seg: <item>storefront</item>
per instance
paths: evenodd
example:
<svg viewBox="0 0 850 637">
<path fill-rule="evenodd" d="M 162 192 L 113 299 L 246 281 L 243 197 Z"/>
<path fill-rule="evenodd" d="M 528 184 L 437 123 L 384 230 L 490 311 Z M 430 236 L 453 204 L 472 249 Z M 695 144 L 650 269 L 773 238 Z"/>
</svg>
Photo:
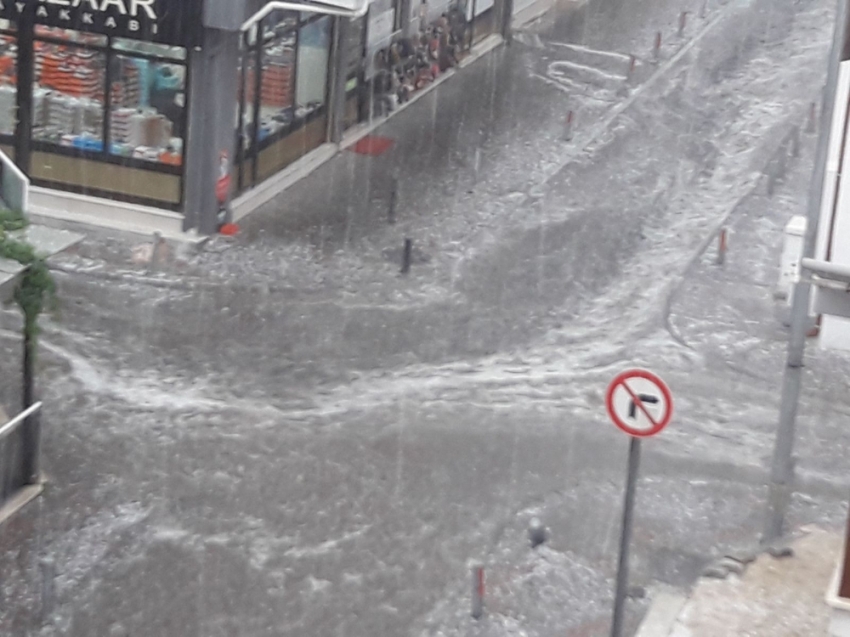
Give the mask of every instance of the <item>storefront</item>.
<svg viewBox="0 0 850 637">
<path fill-rule="evenodd" d="M 268 3 L 255 0 L 0 0 L 0 146 L 39 187 L 62 205 L 62 192 L 80 195 L 93 206 L 107 210 L 110 202 L 122 202 L 120 210 L 161 210 L 183 221 L 182 228 L 213 232 L 220 207 L 218 186 L 224 174 L 233 181 L 226 193 L 228 198 L 265 180 L 326 141 L 329 137 L 332 40 L 341 18 L 358 13 L 351 8 L 315 8 L 303 4 L 305 12 L 273 11 L 255 23 L 250 19 Z M 237 135 L 233 135 L 234 112 L 237 116 Z"/>
<path fill-rule="evenodd" d="M 374 115 L 373 59 L 377 49 L 386 50 L 398 57 L 403 39 L 432 52 L 421 51 L 427 73 L 435 65 L 442 67 L 442 57 L 429 58 L 452 31 L 452 51 L 461 49 L 444 13 L 464 17 L 459 0 L 436 0 L 428 5 L 415 0 L 372 0 L 343 0 L 298 3 L 253 0 L 0 0 L 0 146 L 30 178 L 43 202 L 42 210 L 96 212 L 102 218 L 109 215 L 159 215 L 180 230 L 196 229 L 203 234 L 215 232 L 234 199 L 240 213 L 273 195 L 275 176 L 322 144 L 339 142 L 345 129 Z M 467 0 L 472 8 L 470 23 L 482 22 L 495 0 Z M 420 85 L 407 66 L 415 59 L 408 54 L 400 81 Z"/>
<path fill-rule="evenodd" d="M 186 49 L 200 44 L 201 31 L 197 18 L 201 0 L 33 0 L 0 4 L 0 142 L 35 185 L 179 210 L 184 202 L 184 139 L 186 135 L 189 67 Z"/>
<path fill-rule="evenodd" d="M 328 140 L 330 49 L 333 21 L 332 16 L 299 12 L 277 11 L 265 17 L 243 35 L 239 82 L 237 146 L 237 193 L 250 188 L 267 179 Z"/>
</svg>

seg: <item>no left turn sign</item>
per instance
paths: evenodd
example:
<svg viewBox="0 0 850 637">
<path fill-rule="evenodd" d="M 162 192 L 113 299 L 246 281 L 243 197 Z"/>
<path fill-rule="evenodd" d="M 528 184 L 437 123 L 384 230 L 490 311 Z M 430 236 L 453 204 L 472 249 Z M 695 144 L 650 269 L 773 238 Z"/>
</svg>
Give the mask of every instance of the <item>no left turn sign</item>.
<svg viewBox="0 0 850 637">
<path fill-rule="evenodd" d="M 631 436 L 640 438 L 654 436 L 666 427 L 672 418 L 673 408 L 672 397 L 668 387 L 657 375 L 645 370 L 636 369 L 626 371 L 618 375 L 609 385 L 606 395 L 606 407 L 609 415 L 616 426 Z"/>
</svg>

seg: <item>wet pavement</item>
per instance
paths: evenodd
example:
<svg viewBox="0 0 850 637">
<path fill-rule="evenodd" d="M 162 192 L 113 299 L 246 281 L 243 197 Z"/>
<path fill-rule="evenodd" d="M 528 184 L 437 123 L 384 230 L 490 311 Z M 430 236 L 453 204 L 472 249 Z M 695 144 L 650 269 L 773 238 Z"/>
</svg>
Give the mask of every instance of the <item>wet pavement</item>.
<svg viewBox="0 0 850 637">
<path fill-rule="evenodd" d="M 0 530 L 0 633 L 14 635 L 492 635 L 604 635 L 607 631 L 626 443 L 603 415 L 602 393 L 613 374 L 633 363 L 653 368 L 671 384 L 676 400 L 676 422 L 646 450 L 634 548 L 635 583 L 687 585 L 717 549 L 756 541 L 777 409 L 784 334 L 772 295 L 784 222 L 803 207 L 815 138 L 807 136 L 801 159 L 788 159 L 774 198 L 766 197 L 764 172 L 773 170 L 823 81 L 832 3 L 812 0 L 785 7 L 757 1 L 715 5 L 676 42 L 679 2 L 590 3 L 579 31 L 571 6 L 561 7 L 393 118 L 376 132 L 395 139 L 393 150 L 375 159 L 344 152 L 248 219 L 238 239 L 214 239 L 197 255 L 173 249 L 156 269 L 132 264 L 132 242 L 97 235 L 56 265 L 63 305 L 42 336 L 41 381 L 46 407 L 45 465 L 52 482 L 44 497 Z M 791 523 L 834 523 L 843 516 L 846 397 L 841 390 L 848 363 L 841 356 L 813 351 L 801 413 L 800 495 L 795 499 Z M 569 40 L 625 56 L 642 46 L 640 81 L 599 99 L 599 91 L 578 92 L 551 70 Z M 484 559 L 494 587 L 484 623 L 469 623 L 467 564 Z M 38 560 L 49 554 L 57 561 L 56 604 L 42 619 Z M 734 230 L 726 268 L 713 267 L 708 245 L 722 222 Z M 529 552 L 523 530 L 533 514 L 553 529 L 545 550 Z M 413 237 L 419 258 L 408 276 L 400 276 L 397 252 L 404 237 Z M 386 223 L 391 177 L 401 186 L 397 222 Z M 667 35 L 659 64 L 649 64 L 653 34 L 662 27 Z M 565 112 L 578 113 L 572 141 L 564 140 Z M 4 347 L 15 347 L 9 315 L 3 314 Z M 644 603 L 634 602 L 629 621 L 635 627 Z"/>
</svg>

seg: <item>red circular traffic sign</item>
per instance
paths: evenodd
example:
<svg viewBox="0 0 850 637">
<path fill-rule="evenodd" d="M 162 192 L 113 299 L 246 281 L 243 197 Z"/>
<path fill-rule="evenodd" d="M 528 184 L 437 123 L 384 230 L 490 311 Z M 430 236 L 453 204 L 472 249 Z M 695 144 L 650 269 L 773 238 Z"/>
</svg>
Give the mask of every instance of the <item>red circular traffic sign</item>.
<svg viewBox="0 0 850 637">
<path fill-rule="evenodd" d="M 673 411 L 672 396 L 668 387 L 658 376 L 646 370 L 634 369 L 619 373 L 610 384 L 606 393 L 606 409 L 615 425 L 630 436 L 639 437 L 650 437 L 656 435 L 668 425 L 672 417 Z"/>
</svg>

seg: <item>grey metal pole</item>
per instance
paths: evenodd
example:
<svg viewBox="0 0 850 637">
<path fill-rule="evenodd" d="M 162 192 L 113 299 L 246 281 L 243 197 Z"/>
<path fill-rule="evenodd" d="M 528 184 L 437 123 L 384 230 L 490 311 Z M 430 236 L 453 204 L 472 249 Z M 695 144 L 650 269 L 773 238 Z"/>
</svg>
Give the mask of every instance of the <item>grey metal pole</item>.
<svg viewBox="0 0 850 637">
<path fill-rule="evenodd" d="M 786 364 L 783 379 L 779 419 L 772 463 L 767 509 L 762 544 L 769 544 L 782 536 L 786 510 L 790 500 L 793 478 L 793 450 L 795 435 L 795 424 L 801 386 L 806 334 L 809 327 L 810 285 L 801 280 L 794 287 L 791 315 L 791 324 Z M 802 258 L 813 258 L 815 251 L 831 125 L 839 70 L 847 32 L 848 0 L 838 0 L 836 24 L 821 112 L 821 127 L 814 170 L 810 186 L 808 218 Z"/>
<path fill-rule="evenodd" d="M 622 637 L 623 615 L 628 583 L 629 552 L 633 522 L 633 514 L 637 479 L 639 470 L 640 460 L 641 442 L 639 438 L 633 436 L 630 441 L 628 464 L 628 469 L 621 534 L 613 617 L 611 631 L 611 637 Z"/>
</svg>

